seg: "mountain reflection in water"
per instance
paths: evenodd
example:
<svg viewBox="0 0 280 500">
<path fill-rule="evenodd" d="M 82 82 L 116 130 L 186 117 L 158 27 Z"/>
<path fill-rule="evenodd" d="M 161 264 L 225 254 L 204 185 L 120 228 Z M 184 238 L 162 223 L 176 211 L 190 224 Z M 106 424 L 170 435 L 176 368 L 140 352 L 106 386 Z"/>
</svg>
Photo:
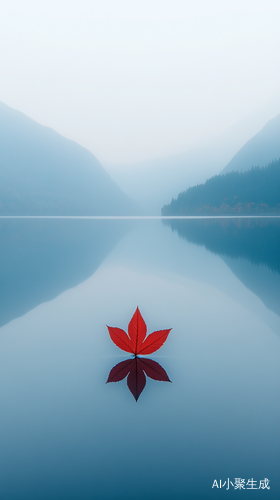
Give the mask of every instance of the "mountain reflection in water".
<svg viewBox="0 0 280 500">
<path fill-rule="evenodd" d="M 122 381 L 127 376 L 127 386 L 137 402 L 138 399 L 146 384 L 146 378 L 145 374 L 151 379 L 159 381 L 171 382 L 166 372 L 162 366 L 154 360 L 135 356 L 134 358 L 125 360 L 119 363 L 112 368 L 110 372 L 106 383 Z"/>
<path fill-rule="evenodd" d="M 204 246 L 208 250 L 220 256 L 240 281 L 263 301 L 265 306 L 280 316 L 280 218 L 222 218 L 220 219 L 207 219 L 163 220 L 164 224 L 171 226 L 172 231 L 176 231 L 178 235 L 191 243 Z"/>
<path fill-rule="evenodd" d="M 12 320 L 23 315 L 43 302 L 51 300 L 64 291 L 77 285 L 92 276 L 105 258 L 128 230 L 128 221 L 77 220 L 45 219 L 4 220 L 3 218 L 0 222 L 0 327 Z"/>
<path fill-rule="evenodd" d="M 270 282 L 279 277 L 277 242 L 280 227 L 267 221 L 249 221 L 247 225 L 248 237 L 242 232 L 247 221 L 185 221 L 182 228 L 188 227 L 191 244 L 157 220 L 123 221 L 117 220 L 1 220 L 0 225 L 0 269 L 2 321 L 30 312 L 1 328 L 0 343 L 1 469 L 0 498 L 6 500 L 183 500 L 206 500 L 239 496 L 232 487 L 212 488 L 214 480 L 235 482 L 235 477 L 259 481 L 268 478 L 271 490 L 243 491 L 241 499 L 269 496 L 269 500 L 280 500 L 279 465 L 280 436 L 279 431 L 280 402 L 279 393 L 280 367 L 280 317 L 270 311 L 235 276 L 222 259 L 236 265 L 245 279 L 243 267 L 253 271 L 247 281 L 264 284 L 259 272 L 266 273 Z M 158 355 L 122 354 L 110 339 L 106 325 L 117 325 L 126 332 L 129 319 L 134 313 L 137 304 L 147 323 L 149 333 L 172 326 L 172 333 Z M 201 246 L 215 246 L 215 255 Z M 169 376 L 173 383 L 159 383 L 158 379 L 168 381 Z"/>
</svg>

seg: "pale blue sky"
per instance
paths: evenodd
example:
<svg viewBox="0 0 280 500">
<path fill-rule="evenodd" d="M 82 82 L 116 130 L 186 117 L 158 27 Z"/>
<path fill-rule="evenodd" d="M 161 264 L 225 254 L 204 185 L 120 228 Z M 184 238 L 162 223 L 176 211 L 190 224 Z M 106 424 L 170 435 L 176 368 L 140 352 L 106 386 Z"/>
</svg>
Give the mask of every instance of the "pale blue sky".
<svg viewBox="0 0 280 500">
<path fill-rule="evenodd" d="M 0 100 L 90 149 L 102 162 L 114 164 L 138 161 L 181 152 L 202 136 L 220 132 L 249 113 L 280 91 L 280 0 L 47 0 L 2 0 L 0 23 Z"/>
</svg>

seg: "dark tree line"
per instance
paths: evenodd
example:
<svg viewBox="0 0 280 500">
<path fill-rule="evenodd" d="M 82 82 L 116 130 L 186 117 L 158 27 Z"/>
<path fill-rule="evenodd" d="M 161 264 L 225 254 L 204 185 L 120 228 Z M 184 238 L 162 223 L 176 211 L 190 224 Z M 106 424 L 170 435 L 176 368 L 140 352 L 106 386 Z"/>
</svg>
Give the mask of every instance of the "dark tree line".
<svg viewBox="0 0 280 500">
<path fill-rule="evenodd" d="M 280 214 L 280 159 L 262 168 L 258 167 L 254 167 L 250 170 L 245 172 L 233 172 L 222 175 L 217 175 L 209 179 L 203 184 L 191 187 L 178 195 L 177 199 L 173 199 L 169 205 L 166 205 L 161 209 L 162 215 L 225 215 L 230 214 L 234 215 L 253 214 Z"/>
</svg>

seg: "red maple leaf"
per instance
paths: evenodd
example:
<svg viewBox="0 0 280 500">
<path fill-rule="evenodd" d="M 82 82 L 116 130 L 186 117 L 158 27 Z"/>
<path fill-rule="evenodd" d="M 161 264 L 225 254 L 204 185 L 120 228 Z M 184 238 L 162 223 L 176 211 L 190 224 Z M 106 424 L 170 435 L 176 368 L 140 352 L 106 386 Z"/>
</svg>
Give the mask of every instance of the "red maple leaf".
<svg viewBox="0 0 280 500">
<path fill-rule="evenodd" d="M 136 356 L 139 355 L 148 355 L 158 350 L 165 342 L 171 329 L 156 331 L 146 336 L 147 331 L 147 327 L 138 307 L 137 308 L 128 326 L 128 334 L 120 328 L 107 326 L 111 339 L 119 348 Z"/>
<path fill-rule="evenodd" d="M 160 364 L 153 360 L 149 359 L 141 359 L 136 356 L 135 358 L 126 360 L 119 363 L 111 369 L 106 383 L 122 381 L 127 375 L 127 384 L 129 389 L 136 401 L 137 401 L 146 384 L 146 378 L 145 373 L 149 378 L 160 381 L 171 382 L 166 372 Z"/>
</svg>

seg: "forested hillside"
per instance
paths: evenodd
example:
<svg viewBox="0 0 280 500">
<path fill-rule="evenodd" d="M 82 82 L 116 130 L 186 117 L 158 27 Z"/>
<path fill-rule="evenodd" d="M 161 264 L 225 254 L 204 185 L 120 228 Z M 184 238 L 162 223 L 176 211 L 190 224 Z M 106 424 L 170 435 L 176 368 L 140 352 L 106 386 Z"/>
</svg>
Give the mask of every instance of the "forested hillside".
<svg viewBox="0 0 280 500">
<path fill-rule="evenodd" d="M 173 199 L 169 205 L 165 205 L 162 209 L 162 215 L 231 215 L 280 214 L 280 159 L 263 168 L 255 167 L 248 171 L 244 172 L 233 172 L 213 177 L 202 184 L 190 188 L 178 195 L 177 199 Z"/>
</svg>

